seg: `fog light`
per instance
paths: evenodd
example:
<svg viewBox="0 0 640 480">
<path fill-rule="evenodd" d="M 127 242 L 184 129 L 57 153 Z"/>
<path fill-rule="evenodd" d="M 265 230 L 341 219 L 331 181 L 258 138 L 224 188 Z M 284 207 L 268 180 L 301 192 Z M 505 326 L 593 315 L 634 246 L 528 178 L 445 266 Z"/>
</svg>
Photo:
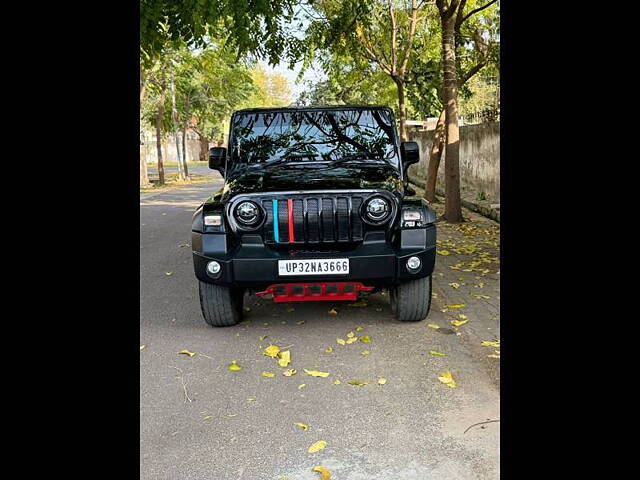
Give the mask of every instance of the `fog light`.
<svg viewBox="0 0 640 480">
<path fill-rule="evenodd" d="M 419 257 L 413 256 L 407 260 L 407 266 L 409 270 L 415 271 L 419 269 L 421 265 L 421 261 Z"/>
<path fill-rule="evenodd" d="M 219 273 L 221 269 L 221 265 L 216 261 L 210 261 L 207 265 L 206 269 L 209 274 L 214 275 L 218 274 Z"/>
</svg>

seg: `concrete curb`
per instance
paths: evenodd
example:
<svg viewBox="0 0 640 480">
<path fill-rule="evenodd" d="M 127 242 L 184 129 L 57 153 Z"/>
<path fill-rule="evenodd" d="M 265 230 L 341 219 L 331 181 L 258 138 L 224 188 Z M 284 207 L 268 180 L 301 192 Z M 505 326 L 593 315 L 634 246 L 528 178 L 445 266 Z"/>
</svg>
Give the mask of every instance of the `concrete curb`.
<svg viewBox="0 0 640 480">
<path fill-rule="evenodd" d="M 492 208 L 487 206 L 461 199 L 461 204 L 466 208 L 480 214 L 497 222 L 500 223 L 500 213 L 499 209 Z M 425 182 L 412 176 L 407 177 L 411 183 L 420 188 L 423 189 L 425 188 Z M 436 188 L 436 196 L 444 198 L 444 192 Z"/>
</svg>

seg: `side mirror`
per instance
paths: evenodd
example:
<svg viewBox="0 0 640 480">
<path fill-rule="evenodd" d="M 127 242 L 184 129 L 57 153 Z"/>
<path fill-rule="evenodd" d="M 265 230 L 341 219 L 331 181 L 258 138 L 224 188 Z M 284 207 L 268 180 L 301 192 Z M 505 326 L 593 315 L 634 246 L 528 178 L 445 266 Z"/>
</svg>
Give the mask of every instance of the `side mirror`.
<svg viewBox="0 0 640 480">
<path fill-rule="evenodd" d="M 419 148 L 417 142 L 408 141 L 406 142 L 402 142 L 400 147 L 401 157 L 403 165 L 405 172 L 409 165 L 419 162 Z"/>
<path fill-rule="evenodd" d="M 224 176 L 225 165 L 226 153 L 226 148 L 222 147 L 213 147 L 209 149 L 209 169 L 217 170 Z"/>
</svg>

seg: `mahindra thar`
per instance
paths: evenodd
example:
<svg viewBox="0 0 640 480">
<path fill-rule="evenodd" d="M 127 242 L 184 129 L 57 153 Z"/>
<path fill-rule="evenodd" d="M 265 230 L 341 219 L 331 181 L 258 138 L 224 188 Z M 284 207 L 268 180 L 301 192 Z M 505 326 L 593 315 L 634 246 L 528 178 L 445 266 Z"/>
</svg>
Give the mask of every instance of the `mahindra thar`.
<svg viewBox="0 0 640 480">
<path fill-rule="evenodd" d="M 227 148 L 210 148 L 209 166 L 223 174 L 224 186 L 201 205 L 193 215 L 192 244 L 195 274 L 199 282 L 199 296 L 204 319 L 209 325 L 217 327 L 234 325 L 242 319 L 244 294 L 271 295 L 274 302 L 358 300 L 359 296 L 387 289 L 393 312 L 399 321 L 420 321 L 428 315 L 431 301 L 431 277 L 435 263 L 436 239 L 435 212 L 407 186 L 407 167 L 420 159 L 416 142 L 398 142 L 393 113 L 389 108 L 373 106 L 341 107 L 250 108 L 232 114 Z"/>
</svg>

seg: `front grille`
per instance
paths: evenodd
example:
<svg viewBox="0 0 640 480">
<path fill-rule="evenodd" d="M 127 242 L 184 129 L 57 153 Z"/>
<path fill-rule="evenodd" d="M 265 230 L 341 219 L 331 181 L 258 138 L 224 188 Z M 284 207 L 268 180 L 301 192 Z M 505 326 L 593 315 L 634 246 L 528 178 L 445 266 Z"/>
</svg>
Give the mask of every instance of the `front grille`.
<svg viewBox="0 0 640 480">
<path fill-rule="evenodd" d="M 271 244 L 310 244 L 358 242 L 363 240 L 363 227 L 360 215 L 360 207 L 363 201 L 363 197 L 356 195 L 293 195 L 286 198 L 262 197 L 261 202 L 266 214 L 266 218 L 263 230 L 265 242 Z M 289 237 L 289 199 L 292 200 L 293 241 Z M 277 229 L 274 223 L 274 213 L 277 209 Z"/>
</svg>

